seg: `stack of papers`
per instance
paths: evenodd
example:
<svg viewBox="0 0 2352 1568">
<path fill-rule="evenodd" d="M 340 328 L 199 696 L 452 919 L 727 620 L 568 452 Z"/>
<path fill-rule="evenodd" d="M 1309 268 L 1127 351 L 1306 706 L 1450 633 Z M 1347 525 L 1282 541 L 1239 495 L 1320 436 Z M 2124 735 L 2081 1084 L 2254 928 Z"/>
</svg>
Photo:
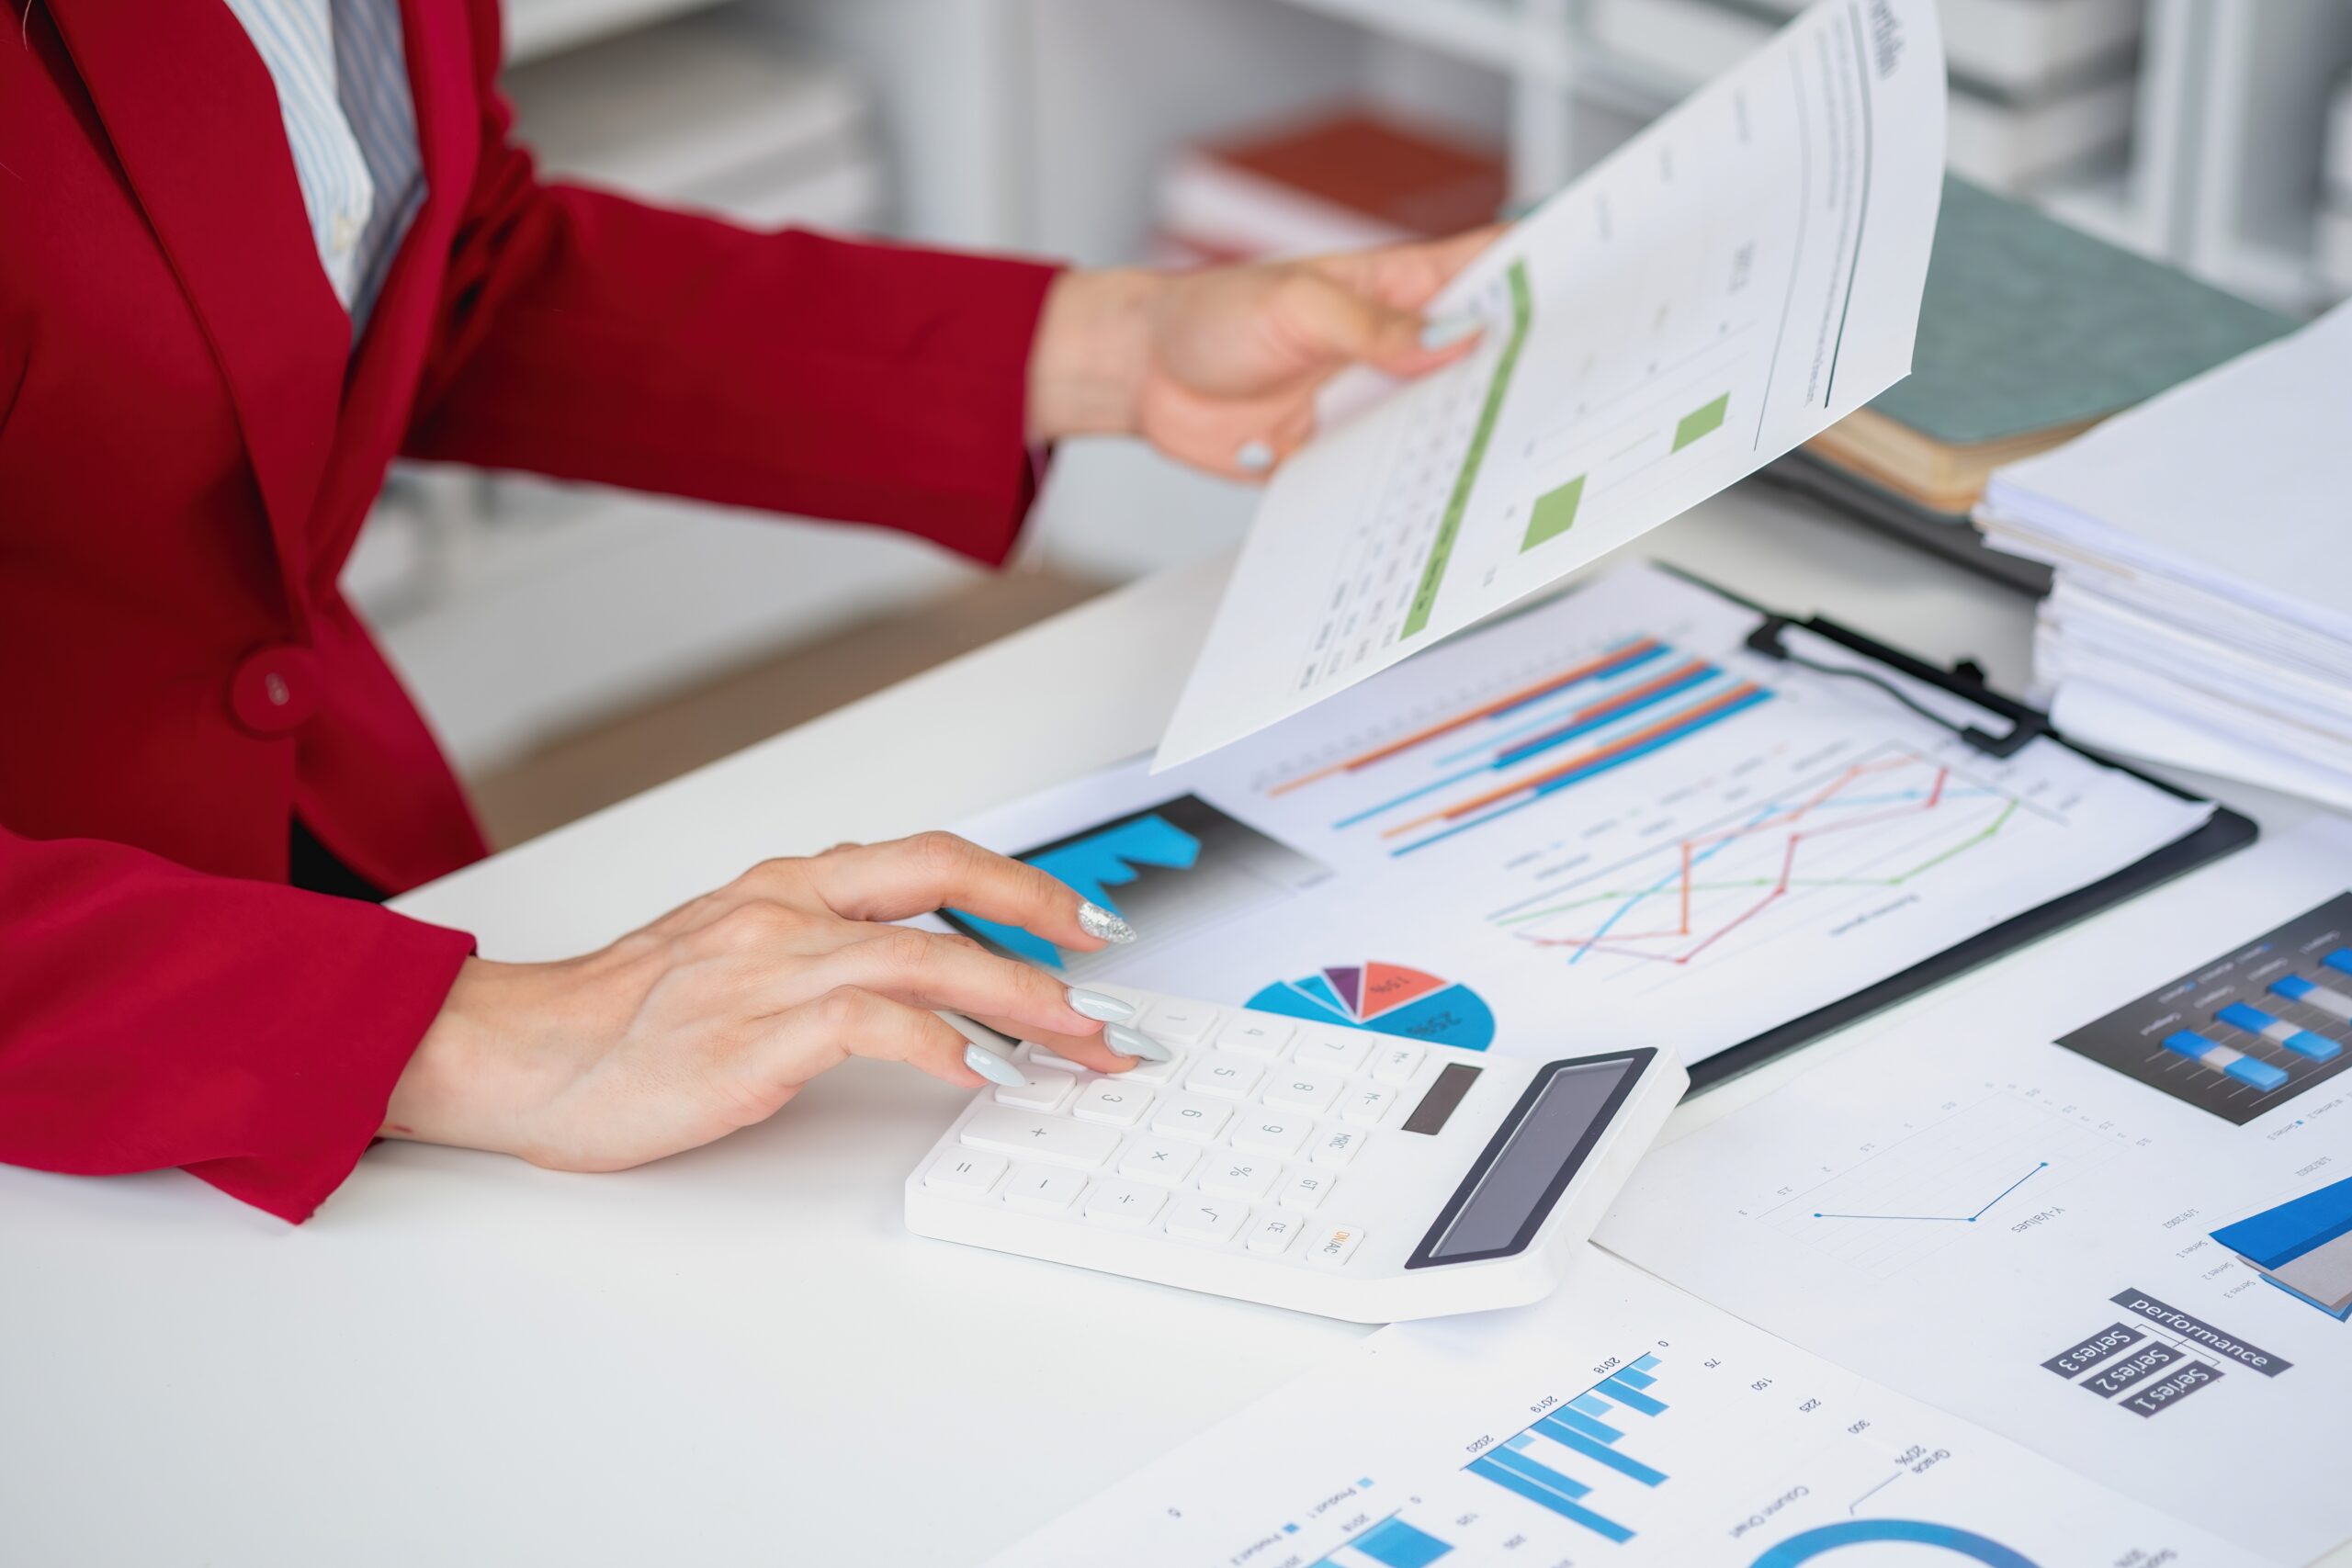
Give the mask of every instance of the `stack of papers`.
<svg viewBox="0 0 2352 1568">
<path fill-rule="evenodd" d="M 2053 452 L 1996 471 L 1974 516 L 1992 546 L 2051 564 L 2057 581 L 2039 616 L 2035 679 L 2061 729 L 2084 743 L 2296 793 L 2352 809 L 2352 579 L 2337 564 L 2352 488 L 2352 443 L 2343 439 L 2342 411 L 2352 404 L 2352 307 L 2199 378 Z"/>
</svg>

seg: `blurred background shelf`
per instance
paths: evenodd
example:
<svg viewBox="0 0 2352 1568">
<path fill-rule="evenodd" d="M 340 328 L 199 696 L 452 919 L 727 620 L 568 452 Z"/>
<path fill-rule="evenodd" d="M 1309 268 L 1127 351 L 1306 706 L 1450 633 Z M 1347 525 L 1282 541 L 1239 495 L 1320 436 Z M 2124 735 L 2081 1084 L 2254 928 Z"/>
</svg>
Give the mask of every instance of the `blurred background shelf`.
<svg viewBox="0 0 2352 1568">
<path fill-rule="evenodd" d="M 1185 178 L 1219 150 L 1288 135 L 1333 115 L 1370 114 L 1492 159 L 1494 186 L 1511 202 L 1535 199 L 1571 178 L 1796 8 L 1797 0 L 508 0 L 508 87 L 548 170 L 763 224 L 797 222 L 1109 264 L 1182 255 Z M 584 489 L 403 469 L 365 538 L 347 581 L 470 775 L 484 780 L 634 711 L 776 660 L 822 659 L 831 639 L 886 622 L 910 626 L 990 587 L 924 547 L 865 530 L 792 524 Z M 1955 79 L 1954 164 L 2063 220 L 2267 305 L 2308 315 L 2352 290 L 2352 6 L 2342 0 L 1940 0 Z M 1252 491 L 1192 474 L 1124 443 L 1071 442 L 1058 454 L 1021 564 L 1059 585 L 1112 582 L 1229 545 L 1247 524 Z M 1003 588 L 1009 604 L 1059 602 L 1032 583 Z M 534 651 L 492 668 L 484 650 L 514 642 Z M 1217 254 L 1251 249 L 1222 235 Z"/>
</svg>

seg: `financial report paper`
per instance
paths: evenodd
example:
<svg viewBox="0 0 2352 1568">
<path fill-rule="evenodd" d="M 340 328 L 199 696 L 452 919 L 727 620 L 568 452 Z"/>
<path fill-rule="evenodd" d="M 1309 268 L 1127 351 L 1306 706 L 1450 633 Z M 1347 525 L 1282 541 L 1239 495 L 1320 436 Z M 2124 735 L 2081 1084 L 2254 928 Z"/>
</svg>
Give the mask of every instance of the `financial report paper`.
<svg viewBox="0 0 2352 1568">
<path fill-rule="evenodd" d="M 1158 752 L 1162 769 L 1194 759 L 1310 705 L 1498 610 L 1693 505 L 1818 433 L 1907 374 L 1941 186 L 1946 96 L 1942 48 L 1933 0 L 1821 0 L 1754 56 L 1652 125 L 1499 240 L 1434 303 L 1432 314 L 1473 310 L 1487 325 L 1474 355 L 1384 396 L 1370 372 L 1350 373 L 1329 389 L 1329 428 L 1283 465 L 1268 488 L 1215 621 Z"/>
<path fill-rule="evenodd" d="M 1623 1563 L 1629 1568 L 1800 1568 L 1804 1564 L 1980 1564 L 1986 1568 L 2259 1568 L 2259 1557 L 2049 1464 L 2019 1446 L 1781 1341 L 1599 1252 L 1589 1252 L 1555 1296 L 1536 1307 L 1386 1328 L 1158 1461 L 992 1561 L 991 1568 L 1496 1568 Z"/>
<path fill-rule="evenodd" d="M 1823 1067 L 1648 1156 L 1599 1234 L 1602 1245 L 1747 1321 L 2032 1448 L 2076 1473 L 2285 1563 L 2302 1563 L 2352 1536 L 2340 1432 L 2352 1391 L 2352 824 L 2327 819 L 2222 862 L 1913 1003 Z"/>
<path fill-rule="evenodd" d="M 1174 773 L 1151 774 L 1141 761 L 1047 790 L 959 825 L 978 841 L 1036 863 L 1133 921 L 1142 940 L 1091 954 L 1062 953 L 1026 932 L 962 918 L 963 930 L 1081 981 L 1091 976 L 1464 1047 L 1534 1054 L 1659 1043 L 1693 1063 L 1918 964 L 1975 933 L 2124 867 L 2193 830 L 2211 811 L 2043 739 L 1994 759 L 1869 685 L 1772 660 L 1746 648 L 1757 612 L 1657 568 L 1631 563 L 1385 672 L 1264 733 Z M 1917 700 L 1969 723 L 1998 723 L 1962 699 L 1883 671 Z M 1854 656 L 1792 628 L 1791 649 L 1832 665 Z"/>
</svg>

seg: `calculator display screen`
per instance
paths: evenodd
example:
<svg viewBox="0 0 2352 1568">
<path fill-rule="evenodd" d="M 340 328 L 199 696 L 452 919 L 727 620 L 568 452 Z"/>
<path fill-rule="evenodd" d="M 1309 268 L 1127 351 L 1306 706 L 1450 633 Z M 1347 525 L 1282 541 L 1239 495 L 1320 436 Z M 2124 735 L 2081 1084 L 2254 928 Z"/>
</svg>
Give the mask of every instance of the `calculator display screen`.
<svg viewBox="0 0 2352 1568">
<path fill-rule="evenodd" d="M 1421 1267 L 1510 1256 L 1525 1248 L 1596 1144 L 1652 1053 L 1642 1052 L 1552 1064 L 1536 1077 L 1447 1204 L 1407 1267 Z"/>
</svg>

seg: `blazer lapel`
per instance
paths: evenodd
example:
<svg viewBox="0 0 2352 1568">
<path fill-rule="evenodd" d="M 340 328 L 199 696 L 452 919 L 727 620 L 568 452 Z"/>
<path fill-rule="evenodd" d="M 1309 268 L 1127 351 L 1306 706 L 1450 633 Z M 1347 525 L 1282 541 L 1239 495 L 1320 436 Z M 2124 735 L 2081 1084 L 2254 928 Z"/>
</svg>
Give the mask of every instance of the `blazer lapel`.
<svg viewBox="0 0 2352 1568">
<path fill-rule="evenodd" d="M 352 328 L 318 260 L 271 77 L 234 16 L 217 0 L 55 0 L 50 7 L 123 170 L 206 332 L 232 400 L 277 549 L 278 563 L 298 632 L 307 619 L 305 526 L 334 436 Z"/>
</svg>

